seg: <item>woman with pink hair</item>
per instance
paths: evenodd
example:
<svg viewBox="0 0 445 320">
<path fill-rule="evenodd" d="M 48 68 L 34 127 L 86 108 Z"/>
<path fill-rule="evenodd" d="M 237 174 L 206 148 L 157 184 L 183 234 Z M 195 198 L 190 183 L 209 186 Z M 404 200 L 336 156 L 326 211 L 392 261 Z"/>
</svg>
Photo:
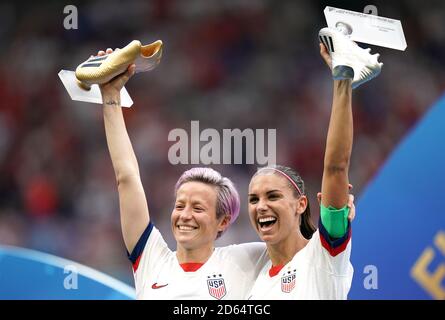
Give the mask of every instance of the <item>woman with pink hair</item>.
<svg viewBox="0 0 445 320">
<path fill-rule="evenodd" d="M 119 195 L 121 223 L 124 241 L 133 267 L 137 299 L 245 299 L 250 291 L 255 279 L 266 260 L 264 243 L 252 243 L 215 248 L 215 240 L 222 235 L 238 216 L 240 208 L 240 202 L 238 193 L 232 182 L 213 169 L 207 168 L 193 168 L 183 173 L 177 182 L 175 188 L 175 202 L 171 217 L 171 228 L 177 244 L 176 252 L 169 249 L 161 234 L 151 221 L 145 194 L 139 174 L 138 164 L 125 125 L 120 102 L 120 90 L 134 73 L 135 66 L 131 65 L 126 72 L 100 87 L 104 104 L 103 110 L 107 142 L 117 182 Z M 100 51 L 98 55 L 104 55 L 105 51 Z M 113 52 L 108 48 L 107 53 Z"/>
</svg>

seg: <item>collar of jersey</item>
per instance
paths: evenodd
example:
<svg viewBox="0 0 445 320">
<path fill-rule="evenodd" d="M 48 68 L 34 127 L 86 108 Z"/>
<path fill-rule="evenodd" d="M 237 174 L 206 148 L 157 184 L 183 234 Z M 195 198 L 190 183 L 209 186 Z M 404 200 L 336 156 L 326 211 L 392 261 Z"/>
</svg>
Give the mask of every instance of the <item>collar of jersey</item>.
<svg viewBox="0 0 445 320">
<path fill-rule="evenodd" d="M 204 264 L 205 263 L 200 263 L 188 262 L 186 263 L 181 263 L 180 265 L 183 270 L 183 271 L 188 272 L 194 272 L 201 268 Z"/>
<path fill-rule="evenodd" d="M 270 269 L 269 270 L 269 276 L 272 277 L 276 276 L 282 269 L 284 266 L 284 264 L 281 265 L 273 266 L 272 265 Z"/>
</svg>

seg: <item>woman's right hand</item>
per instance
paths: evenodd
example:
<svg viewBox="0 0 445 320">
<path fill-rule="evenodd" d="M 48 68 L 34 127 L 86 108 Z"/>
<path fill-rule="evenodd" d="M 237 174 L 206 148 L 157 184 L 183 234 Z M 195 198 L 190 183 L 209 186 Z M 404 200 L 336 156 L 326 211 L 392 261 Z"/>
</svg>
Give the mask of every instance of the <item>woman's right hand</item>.
<svg viewBox="0 0 445 320">
<path fill-rule="evenodd" d="M 130 64 L 127 71 L 109 81 L 110 82 L 99 85 L 101 91 L 102 97 L 104 102 L 109 101 L 109 100 L 114 101 L 118 100 L 120 106 L 120 91 L 135 72 L 135 64 Z M 98 52 L 97 56 L 102 56 L 106 54 L 110 54 L 114 51 L 110 48 L 105 51 L 102 50 Z"/>
<path fill-rule="evenodd" d="M 115 174 L 119 195 L 119 205 L 120 211 L 122 232 L 126 248 L 131 253 L 134 249 L 137 243 L 150 221 L 148 206 L 143 186 L 141 181 L 137 159 L 135 154 L 126 128 L 122 110 L 120 103 L 120 91 L 135 71 L 135 65 L 131 64 L 125 72 L 117 76 L 108 82 L 99 86 L 102 94 L 104 123 L 107 143 Z M 100 56 L 113 53 L 112 48 L 105 51 L 99 51 L 97 55 Z"/>
</svg>

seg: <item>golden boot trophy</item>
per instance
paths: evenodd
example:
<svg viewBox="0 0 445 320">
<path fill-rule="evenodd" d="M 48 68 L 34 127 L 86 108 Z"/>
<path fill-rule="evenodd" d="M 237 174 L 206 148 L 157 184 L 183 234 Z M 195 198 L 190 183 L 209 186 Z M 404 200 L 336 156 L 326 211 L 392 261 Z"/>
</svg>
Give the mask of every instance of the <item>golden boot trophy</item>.
<svg viewBox="0 0 445 320">
<path fill-rule="evenodd" d="M 102 98 L 98 85 L 107 82 L 126 71 L 130 64 L 135 63 L 136 66 L 135 73 L 149 71 L 155 68 L 159 63 L 162 56 L 162 49 L 163 43 L 159 40 L 147 45 L 142 45 L 139 40 L 134 40 L 123 48 L 102 56 L 92 56 L 76 68 L 75 72 L 67 70 L 60 70 L 59 76 L 72 99 L 74 100 L 102 104 Z M 121 92 L 121 105 L 129 108 L 133 102 L 124 87 Z"/>
</svg>

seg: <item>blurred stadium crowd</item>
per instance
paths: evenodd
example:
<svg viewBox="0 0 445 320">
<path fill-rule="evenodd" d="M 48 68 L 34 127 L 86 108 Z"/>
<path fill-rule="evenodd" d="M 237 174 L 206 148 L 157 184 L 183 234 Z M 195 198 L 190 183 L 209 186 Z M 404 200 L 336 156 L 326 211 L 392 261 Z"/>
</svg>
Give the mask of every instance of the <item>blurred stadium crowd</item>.
<svg viewBox="0 0 445 320">
<path fill-rule="evenodd" d="M 190 132 L 190 120 L 199 120 L 201 129 L 214 128 L 221 132 L 225 128 L 277 129 L 277 162 L 296 168 L 306 181 L 315 221 L 318 217 L 315 194 L 320 190 L 325 140 L 331 105 L 332 83 L 329 72 L 319 56 L 317 33 L 325 25 L 323 10 L 327 4 L 360 12 L 367 3 L 354 1 L 327 2 L 282 0 L 278 1 L 253 0 L 247 1 L 150 0 L 146 1 L 102 1 L 70 3 L 78 7 L 78 30 L 66 30 L 63 26 L 63 5 L 60 1 L 11 3 L 1 2 L 0 11 L 0 245 L 12 245 L 39 250 L 77 261 L 132 284 L 132 277 L 121 235 L 117 189 L 107 149 L 100 106 L 71 101 L 57 75 L 60 69 L 72 69 L 99 49 L 122 47 L 135 38 L 147 43 L 159 39 L 164 41 L 164 52 L 161 64 L 154 72 L 135 75 L 126 86 L 135 103 L 132 109 L 125 111 L 127 125 L 138 159 L 152 219 L 173 249 L 175 244 L 170 234 L 170 215 L 173 204 L 173 186 L 180 174 L 191 165 L 170 165 L 167 156 L 169 147 L 168 132 L 176 127 Z M 432 1 L 427 5 L 413 0 L 393 3 L 375 2 L 380 15 L 402 20 L 408 47 L 405 53 L 373 46 L 373 52 L 380 52 L 384 65 L 381 76 L 355 91 L 353 100 L 355 133 L 350 177 L 356 195 L 360 194 L 396 145 L 445 89 L 445 1 Z M 224 244 L 258 240 L 247 217 L 247 185 L 256 165 L 220 165 L 214 167 L 233 179 L 240 190 L 242 209 L 239 220 L 218 242 Z"/>
</svg>

